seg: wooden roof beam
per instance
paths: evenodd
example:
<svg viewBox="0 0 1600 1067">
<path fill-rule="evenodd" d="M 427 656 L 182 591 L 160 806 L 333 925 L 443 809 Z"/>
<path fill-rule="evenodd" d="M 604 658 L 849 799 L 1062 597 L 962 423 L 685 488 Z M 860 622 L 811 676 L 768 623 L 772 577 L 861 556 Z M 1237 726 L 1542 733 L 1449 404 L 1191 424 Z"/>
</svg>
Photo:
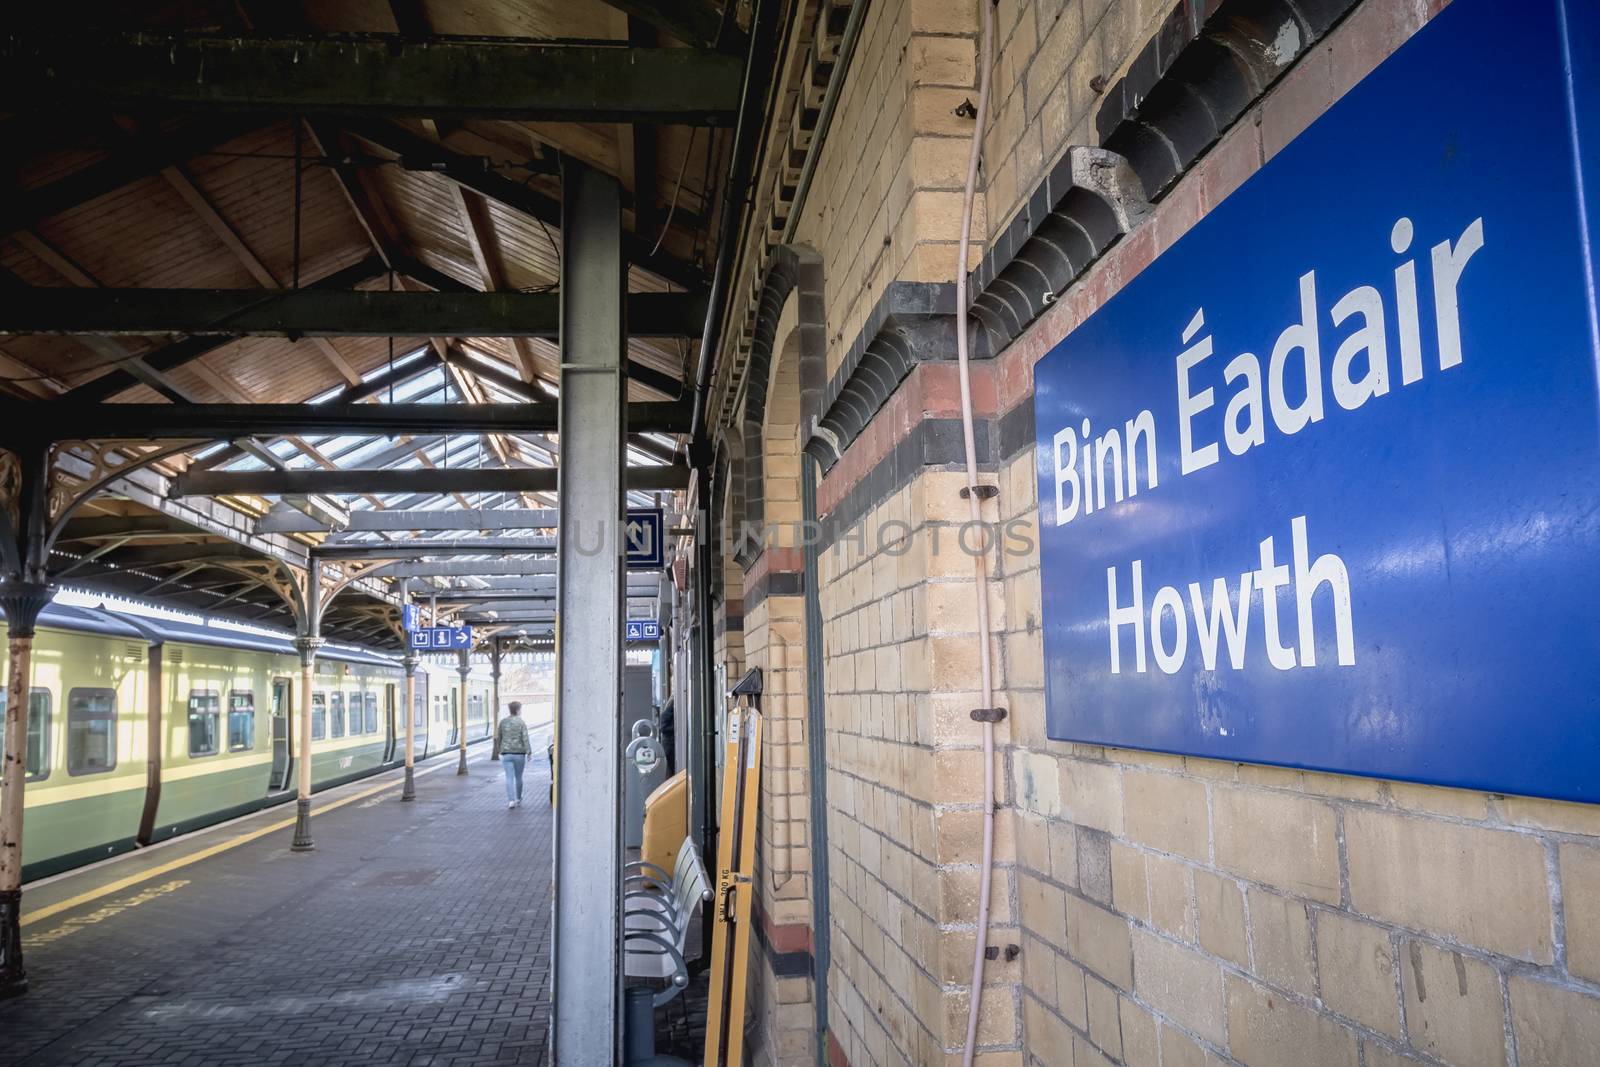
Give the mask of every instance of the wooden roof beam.
<svg viewBox="0 0 1600 1067">
<path fill-rule="evenodd" d="M 415 166 L 447 179 L 558 231 L 561 223 L 560 201 L 523 183 L 486 168 L 481 158 L 464 155 L 401 127 L 379 120 L 344 120 L 341 127 L 375 147 L 397 156 L 403 165 Z M 709 282 L 706 272 L 700 266 L 677 258 L 655 247 L 653 237 L 624 232 L 622 236 L 623 255 L 630 264 L 693 292 L 703 291 Z"/>
<path fill-rule="evenodd" d="M 249 247 L 241 236 L 210 201 L 181 166 L 175 165 L 163 169 L 162 175 L 207 227 L 263 287 L 269 289 L 283 289 L 282 283 Z M 359 384 L 361 377 L 329 339 L 322 337 L 311 337 L 312 342 L 341 376 L 350 384 Z"/>
<path fill-rule="evenodd" d="M 718 45 L 724 19 L 715 6 L 702 0 L 602 0 L 606 4 L 658 29 L 685 43 L 702 47 L 710 47 Z M 742 35 L 735 26 L 724 46 L 736 51 L 740 49 Z"/>
<path fill-rule="evenodd" d="M 7 99 L 42 103 L 91 99 L 115 106 L 295 113 L 383 114 L 431 117 L 594 122 L 654 121 L 683 125 L 731 126 L 740 104 L 743 74 L 741 57 L 689 49 L 644 49 L 586 43 L 389 35 L 215 35 L 77 30 L 71 33 L 13 33 L 0 44 L 0 90 Z"/>
<path fill-rule="evenodd" d="M 176 289 L 77 289 L 61 287 L 29 288 L 26 299 L 0 301 L 0 332 L 92 336 L 185 334 L 226 336 L 535 337 L 559 338 L 559 293 L 488 292 L 338 291 L 309 288 L 266 294 L 259 290 Z M 703 330 L 704 297 L 682 293 L 633 293 L 626 296 L 630 335 L 642 337 L 695 337 Z"/>
<path fill-rule="evenodd" d="M 95 439 L 167 440 L 178 438 L 229 440 L 239 436 L 444 434 L 549 433 L 558 431 L 557 403 L 481 404 L 421 403 L 395 404 L 119 404 L 101 405 L 37 404 L 22 400 L 0 400 L 0 441 L 21 442 L 82 439 L 91 427 Z M 684 402 L 629 402 L 626 425 L 630 433 L 686 433 L 689 409 Z"/>
<path fill-rule="evenodd" d="M 370 492 L 386 494 L 555 492 L 558 473 L 557 468 L 505 468 L 349 470 L 227 471 L 183 472 L 172 480 L 169 496 L 199 496 L 334 495 Z M 687 467 L 646 466 L 628 468 L 626 480 L 629 489 L 661 491 L 686 488 L 690 473 Z"/>
<path fill-rule="evenodd" d="M 150 352 L 141 357 L 145 365 L 158 371 L 165 372 L 187 364 L 238 339 L 237 335 L 201 335 L 186 338 Z M 68 390 L 62 398 L 69 402 L 86 402 L 107 400 L 139 384 L 141 380 L 125 369 L 113 369 Z M 375 256 L 313 282 L 308 288 L 334 291 L 348 289 L 377 275 L 385 268 Z"/>
</svg>

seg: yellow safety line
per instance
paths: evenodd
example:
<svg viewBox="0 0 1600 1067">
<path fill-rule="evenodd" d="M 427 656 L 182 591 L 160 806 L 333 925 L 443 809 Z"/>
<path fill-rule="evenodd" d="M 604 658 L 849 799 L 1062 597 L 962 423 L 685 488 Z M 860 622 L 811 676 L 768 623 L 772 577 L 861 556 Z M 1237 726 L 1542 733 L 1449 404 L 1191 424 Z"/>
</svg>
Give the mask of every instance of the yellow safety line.
<svg viewBox="0 0 1600 1067">
<path fill-rule="evenodd" d="M 82 894 L 22 915 L 18 925 L 25 927 L 98 899 L 121 891 L 139 883 L 229 850 L 295 824 L 297 818 L 291 817 L 248 832 L 233 838 L 139 873 L 131 875 Z M 404 786 L 403 780 L 372 787 L 336 800 L 313 806 L 313 817 L 379 793 Z M 441 765 L 418 772 L 415 776 L 434 772 L 447 765 Z"/>
</svg>

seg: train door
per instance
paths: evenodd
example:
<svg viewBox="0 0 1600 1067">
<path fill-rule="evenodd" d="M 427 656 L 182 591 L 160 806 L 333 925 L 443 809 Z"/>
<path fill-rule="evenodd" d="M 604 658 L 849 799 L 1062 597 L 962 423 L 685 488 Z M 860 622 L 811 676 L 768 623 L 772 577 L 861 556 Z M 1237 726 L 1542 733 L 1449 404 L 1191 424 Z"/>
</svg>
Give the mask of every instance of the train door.
<svg viewBox="0 0 1600 1067">
<path fill-rule="evenodd" d="M 291 696 L 291 681 L 286 678 L 275 678 L 272 682 L 271 722 L 272 754 L 273 758 L 270 781 L 270 790 L 276 792 L 289 788 L 292 765 L 291 756 L 292 747 L 291 724 L 292 715 Z"/>
<path fill-rule="evenodd" d="M 386 735 L 386 741 L 383 759 L 384 763 L 391 762 L 395 759 L 397 733 L 396 726 L 396 686 L 393 682 L 386 684 L 384 692 L 384 719 Z"/>
</svg>

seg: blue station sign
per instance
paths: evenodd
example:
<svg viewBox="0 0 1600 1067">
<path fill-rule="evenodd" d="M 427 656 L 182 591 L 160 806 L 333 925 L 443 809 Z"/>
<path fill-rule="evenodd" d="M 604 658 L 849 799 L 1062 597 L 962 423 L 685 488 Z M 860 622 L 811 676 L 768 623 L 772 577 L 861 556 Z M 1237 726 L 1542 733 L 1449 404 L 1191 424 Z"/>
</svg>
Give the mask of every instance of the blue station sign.
<svg viewBox="0 0 1600 1067">
<path fill-rule="evenodd" d="M 625 621 L 625 640 L 631 642 L 657 642 L 661 640 L 662 633 L 659 621 L 654 619 L 630 619 Z"/>
<path fill-rule="evenodd" d="M 1056 347 L 1036 366 L 1036 419 L 1048 735 L 1058 739 L 1600 802 L 1600 329 L 1595 286 L 1600 193 L 1600 7 L 1570 0 L 1457 0 Z"/>
<path fill-rule="evenodd" d="M 417 650 L 451 650 L 470 649 L 472 645 L 472 626 L 453 627 L 443 626 L 413 628 L 409 634 L 410 648 Z"/>
<path fill-rule="evenodd" d="M 664 565 L 665 541 L 665 517 L 663 508 L 629 508 L 627 513 L 624 531 L 624 541 L 626 565 L 629 570 L 660 570 Z"/>
</svg>

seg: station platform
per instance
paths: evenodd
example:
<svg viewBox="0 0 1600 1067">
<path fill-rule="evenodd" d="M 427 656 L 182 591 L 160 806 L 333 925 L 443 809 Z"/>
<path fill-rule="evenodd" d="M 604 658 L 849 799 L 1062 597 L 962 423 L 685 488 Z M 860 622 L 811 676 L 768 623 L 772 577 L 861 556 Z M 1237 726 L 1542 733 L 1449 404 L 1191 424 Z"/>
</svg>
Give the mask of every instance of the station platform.
<svg viewBox="0 0 1600 1067">
<path fill-rule="evenodd" d="M 26 887 L 23 935 L 31 986 L 28 995 L 0 1003 L 0 1064 L 542 1064 L 549 1020 L 552 825 L 543 727 L 535 732 L 523 808 L 507 810 L 500 767 L 484 743 L 469 752 L 469 775 L 458 776 L 453 751 L 417 765 L 415 802 L 400 802 L 403 771 L 392 771 L 317 794 L 312 824 L 315 852 L 291 853 L 293 805 L 274 807 L 199 833 Z"/>
</svg>

